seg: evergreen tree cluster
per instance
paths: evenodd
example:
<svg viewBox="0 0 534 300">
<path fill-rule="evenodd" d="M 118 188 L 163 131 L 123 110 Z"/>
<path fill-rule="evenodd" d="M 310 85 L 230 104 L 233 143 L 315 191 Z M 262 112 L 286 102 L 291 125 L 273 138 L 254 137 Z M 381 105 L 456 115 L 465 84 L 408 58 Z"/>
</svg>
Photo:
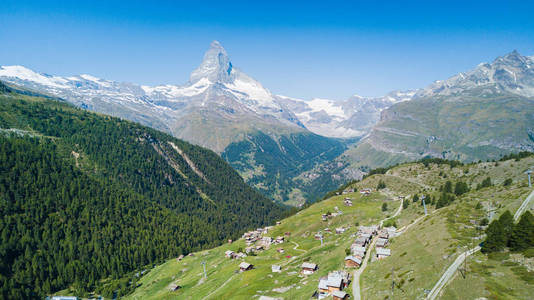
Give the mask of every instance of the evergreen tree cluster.
<svg viewBox="0 0 534 300">
<path fill-rule="evenodd" d="M 490 177 L 488 177 L 484 179 L 481 183 L 477 185 L 477 190 L 484 188 L 491 187 L 493 184 Z"/>
<path fill-rule="evenodd" d="M 508 247 L 513 251 L 521 251 L 530 248 L 534 248 L 534 217 L 528 210 L 523 214 L 517 224 L 514 224 L 513 218 L 510 212 L 506 211 L 498 219 L 491 222 L 486 230 L 487 237 L 482 246 L 481 252 L 485 253 L 498 252 Z"/>
<path fill-rule="evenodd" d="M 126 274 L 172 257 L 215 246 L 230 238 L 235 239 L 245 230 L 269 224 L 287 214 L 285 210 L 249 187 L 231 167 L 213 152 L 187 143 L 152 129 L 134 123 L 83 111 L 61 102 L 12 93 L 0 96 L 0 277 L 0 299 L 36 299 L 71 286 L 81 293 L 101 289 L 101 279 L 108 278 L 118 280 Z M 120 294 L 124 294 L 133 283 L 122 280 Z M 182 150 L 183 156 L 175 150 L 173 145 Z"/>
<path fill-rule="evenodd" d="M 377 185 L 377 190 L 380 190 L 386 188 L 386 185 L 384 181 L 383 180 L 379 180 L 378 184 Z"/>
<path fill-rule="evenodd" d="M 515 153 L 511 153 L 507 155 L 504 155 L 500 160 L 500 161 L 504 161 L 512 159 L 518 160 L 534 155 L 534 153 L 526 151 L 520 151 L 522 152 Z"/>
</svg>

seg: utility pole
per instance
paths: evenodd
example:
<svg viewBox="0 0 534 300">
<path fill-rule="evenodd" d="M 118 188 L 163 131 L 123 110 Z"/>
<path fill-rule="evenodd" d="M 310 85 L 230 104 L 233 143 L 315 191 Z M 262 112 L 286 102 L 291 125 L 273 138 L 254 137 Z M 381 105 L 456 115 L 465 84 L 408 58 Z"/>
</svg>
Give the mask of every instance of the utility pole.
<svg viewBox="0 0 534 300">
<path fill-rule="evenodd" d="M 531 188 L 532 187 L 531 180 L 531 175 L 532 171 L 533 170 L 529 169 L 525 172 L 527 174 L 528 178 L 529 187 Z"/>
<path fill-rule="evenodd" d="M 425 198 L 422 199 L 422 200 L 424 208 L 424 211 L 425 215 L 428 215 L 426 206 L 425 202 Z"/>
<path fill-rule="evenodd" d="M 323 245 L 323 237 L 322 233 L 320 237 L 321 245 L 322 247 Z"/>
<path fill-rule="evenodd" d="M 392 279 L 391 290 L 391 295 L 393 299 L 393 294 L 395 285 L 394 274 L 394 267 L 392 267 L 391 274 Z"/>
<path fill-rule="evenodd" d="M 207 278 L 206 269 L 206 261 L 202 261 L 201 264 L 203 265 L 204 277 L 205 278 Z"/>
</svg>

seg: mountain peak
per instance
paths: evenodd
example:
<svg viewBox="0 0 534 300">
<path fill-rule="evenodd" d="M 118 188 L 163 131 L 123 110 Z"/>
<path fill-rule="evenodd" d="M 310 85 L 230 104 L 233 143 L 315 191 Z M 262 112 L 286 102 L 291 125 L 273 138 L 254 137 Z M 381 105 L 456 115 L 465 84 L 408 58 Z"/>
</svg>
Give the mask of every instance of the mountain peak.
<svg viewBox="0 0 534 300">
<path fill-rule="evenodd" d="M 210 44 L 210 49 L 218 49 L 222 51 L 226 51 L 225 50 L 222 46 L 219 41 L 215 40 L 213 40 Z"/>
<path fill-rule="evenodd" d="M 233 78 L 232 73 L 233 68 L 227 53 L 226 51 L 219 42 L 215 40 L 210 45 L 210 47 L 205 54 L 203 60 L 198 68 L 193 71 L 190 76 L 190 82 L 194 83 L 203 78 L 207 78 L 212 82 L 216 82 L 227 83 L 231 82 Z"/>
<path fill-rule="evenodd" d="M 525 63 L 527 58 L 522 56 L 517 50 L 513 50 L 513 51 L 503 56 L 499 57 L 495 60 L 495 63 L 502 64 L 502 63 L 507 64 L 515 65 L 518 66 Z"/>
</svg>

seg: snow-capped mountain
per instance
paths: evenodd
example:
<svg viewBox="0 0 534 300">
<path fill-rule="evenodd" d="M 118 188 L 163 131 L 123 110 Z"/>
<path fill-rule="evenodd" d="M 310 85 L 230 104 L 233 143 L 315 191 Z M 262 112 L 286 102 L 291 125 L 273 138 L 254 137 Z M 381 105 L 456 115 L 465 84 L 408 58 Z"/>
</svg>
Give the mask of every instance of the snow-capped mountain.
<svg viewBox="0 0 534 300">
<path fill-rule="evenodd" d="M 304 100 L 280 96 L 280 101 L 288 107 L 310 131 L 324 136 L 346 138 L 364 136 L 380 119 L 380 115 L 381 111 L 396 103 L 411 100 L 417 91 L 394 91 L 382 97 L 368 98 L 355 95 L 344 101 L 340 101 L 325 99 L 320 99 Z"/>
<path fill-rule="evenodd" d="M 419 90 L 415 97 L 425 97 L 439 95 L 447 96 L 456 94 L 475 87 L 494 87 L 496 92 L 508 92 L 528 97 L 534 96 L 534 56 L 521 56 L 518 51 L 514 51 L 506 55 L 497 58 L 491 63 L 481 63 L 474 69 L 470 71 L 459 73 L 443 81 L 437 81 L 428 87 L 424 89 Z"/>
<path fill-rule="evenodd" d="M 273 94 L 258 82 L 234 66 L 225 50 L 218 41 L 213 41 L 198 68 L 191 72 L 189 81 L 182 85 L 165 85 L 151 86 L 105 80 L 90 75 L 56 76 L 36 72 L 21 66 L 8 66 L 0 67 L 0 79 L 55 96 L 60 97 L 80 107 L 125 118 L 169 132 L 176 136 L 220 152 L 230 143 L 242 139 L 243 134 L 252 130 L 263 130 L 275 126 L 274 133 L 282 127 L 284 132 L 309 130 L 314 133 L 329 137 L 355 137 L 365 135 L 379 120 L 381 111 L 397 102 L 409 100 L 413 97 L 414 91 L 402 92 L 393 92 L 383 97 L 373 98 L 366 98 L 355 95 L 344 101 L 322 99 L 302 100 Z"/>
<path fill-rule="evenodd" d="M 419 159 L 426 156 L 438 157 L 463 161 L 488 160 L 497 159 L 507 153 L 521 151 L 534 151 L 534 58 L 520 55 L 517 50 L 495 59 L 492 63 L 482 63 L 472 70 L 460 73 L 444 81 L 437 81 L 426 88 L 417 91 L 410 101 L 394 105 L 382 111 L 380 120 L 371 131 L 355 148 L 348 150 L 347 158 L 353 161 L 355 165 L 377 167 L 402 161 Z"/>
<path fill-rule="evenodd" d="M 302 204 L 305 200 L 314 200 L 322 194 L 343 182 L 343 178 L 332 176 L 339 164 L 331 162 L 347 148 L 344 142 L 314 134 L 305 128 L 294 113 L 276 96 L 258 82 L 234 66 L 225 50 L 218 42 L 214 41 L 206 53 L 199 67 L 191 73 L 189 81 L 182 85 L 167 85 L 149 86 L 105 80 L 88 75 L 64 77 L 39 73 L 20 66 L 0 67 L 0 80 L 64 99 L 80 107 L 134 121 L 172 134 L 177 137 L 216 151 L 240 173 L 246 181 L 271 198 L 283 202 L 291 200 L 292 205 Z M 302 179 L 298 176 L 305 173 L 312 177 Z M 315 184 L 313 180 L 318 180 L 321 184 Z"/>
<path fill-rule="evenodd" d="M 183 85 L 168 85 L 150 86 L 104 80 L 90 75 L 81 75 L 66 77 L 38 73 L 21 66 L 8 66 L 0 67 L 0 79 L 9 82 L 50 94 L 64 99 L 78 106 L 140 122 L 172 133 L 176 136 L 220 152 L 230 143 L 241 138 L 243 134 L 251 130 L 262 130 L 269 127 L 276 128 L 282 127 L 286 131 L 305 131 L 304 127 L 295 115 L 282 104 L 260 83 L 233 66 L 225 50 L 218 41 L 213 41 L 200 66 L 191 73 L 189 82 Z"/>
</svg>

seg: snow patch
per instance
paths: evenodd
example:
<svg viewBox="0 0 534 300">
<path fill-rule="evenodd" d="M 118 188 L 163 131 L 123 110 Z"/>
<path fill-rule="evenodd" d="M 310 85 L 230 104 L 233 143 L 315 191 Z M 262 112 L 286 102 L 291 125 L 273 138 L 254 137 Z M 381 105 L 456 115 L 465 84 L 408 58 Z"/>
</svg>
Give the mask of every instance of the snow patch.
<svg viewBox="0 0 534 300">
<path fill-rule="evenodd" d="M 209 86 L 212 82 L 207 78 L 202 78 L 193 84 L 189 86 L 182 87 L 174 85 L 162 85 L 153 87 L 147 86 L 140 86 L 148 95 L 152 95 L 155 93 L 160 93 L 165 95 L 168 97 L 180 98 L 181 97 L 189 97 L 197 95 L 203 93 Z"/>
<path fill-rule="evenodd" d="M 339 117 L 344 119 L 347 118 L 347 117 L 341 106 L 333 100 L 316 98 L 306 102 L 313 112 L 316 112 L 323 111 L 329 115 L 332 116 Z"/>
<path fill-rule="evenodd" d="M 55 76 L 46 75 L 35 72 L 29 69 L 22 66 L 2 66 L 0 69 L 0 76 L 11 77 L 34 82 L 39 84 L 44 85 L 50 86 L 58 88 L 68 88 L 65 84 L 69 81 L 61 77 Z"/>
<path fill-rule="evenodd" d="M 274 108 L 281 108 L 274 101 L 272 94 L 266 89 L 258 82 L 250 78 L 244 76 L 240 76 L 231 83 L 224 84 L 235 96 L 239 98 L 243 98 L 243 94 L 247 95 L 249 100 L 256 100 L 260 106 Z M 234 93 L 237 91 L 239 93 Z"/>
</svg>

